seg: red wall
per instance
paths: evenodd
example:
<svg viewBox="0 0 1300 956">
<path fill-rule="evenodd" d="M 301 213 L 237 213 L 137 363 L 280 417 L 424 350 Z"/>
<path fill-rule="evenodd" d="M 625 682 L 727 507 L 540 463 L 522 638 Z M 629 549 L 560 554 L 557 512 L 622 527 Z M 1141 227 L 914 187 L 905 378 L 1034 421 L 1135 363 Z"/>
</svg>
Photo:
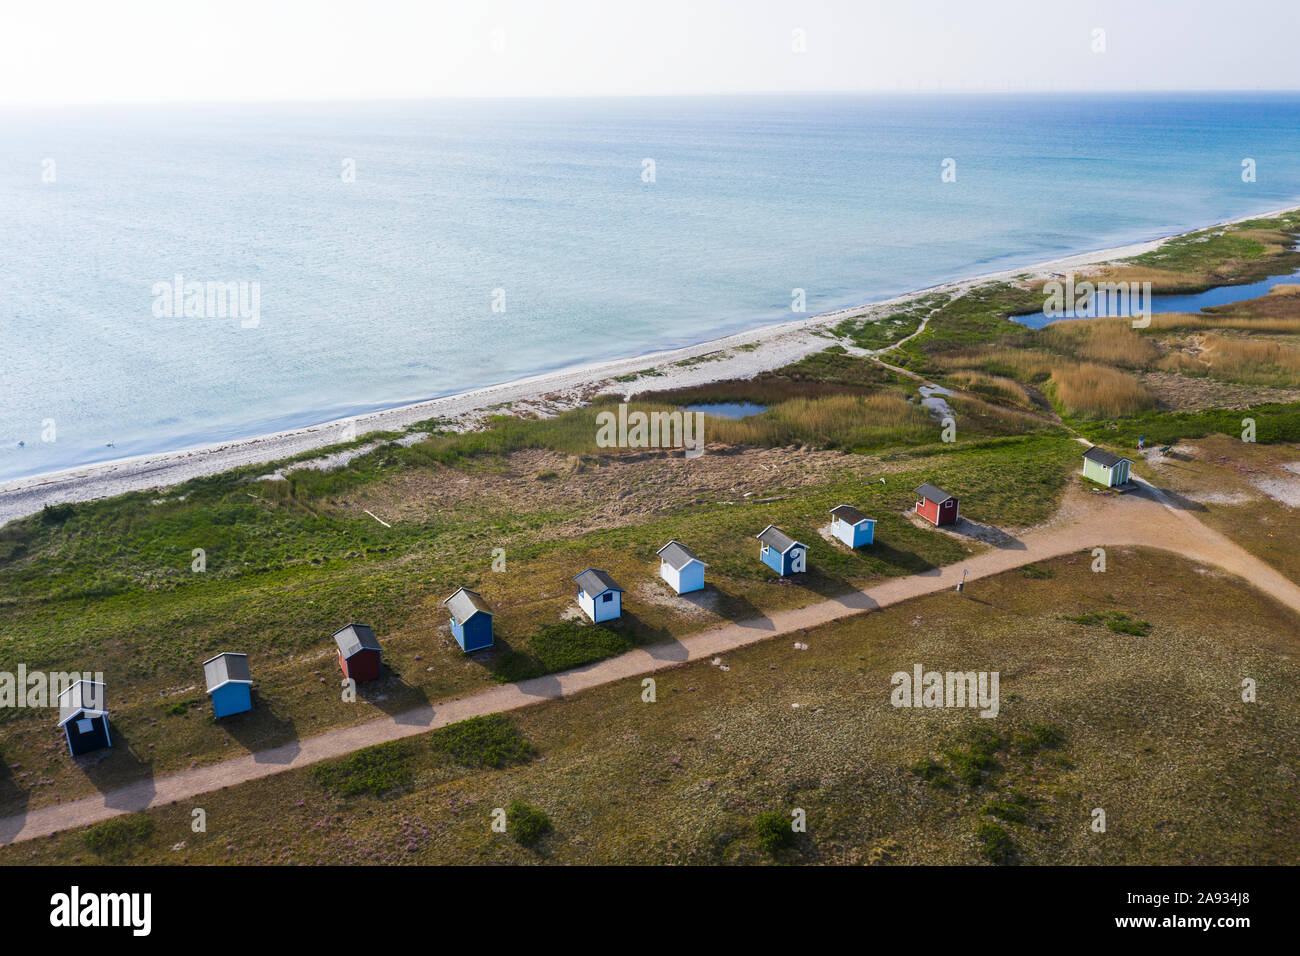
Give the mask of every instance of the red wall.
<svg viewBox="0 0 1300 956">
<path fill-rule="evenodd" d="M 345 660 L 339 651 L 339 659 L 340 665 L 345 675 L 358 682 L 378 679 L 381 675 L 381 660 L 379 652 L 371 650 L 362 650 Z"/>
<path fill-rule="evenodd" d="M 915 509 L 918 514 L 938 525 L 946 525 L 955 523 L 958 517 L 959 507 L 958 499 L 950 497 L 943 508 L 937 503 L 927 499 L 918 502 Z"/>
</svg>

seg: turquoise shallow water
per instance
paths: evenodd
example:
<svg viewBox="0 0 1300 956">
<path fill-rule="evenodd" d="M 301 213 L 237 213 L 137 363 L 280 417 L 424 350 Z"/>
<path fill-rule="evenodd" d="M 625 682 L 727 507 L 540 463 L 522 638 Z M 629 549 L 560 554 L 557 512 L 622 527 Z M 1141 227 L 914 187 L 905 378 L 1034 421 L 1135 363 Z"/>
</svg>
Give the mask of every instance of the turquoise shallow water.
<svg viewBox="0 0 1300 956">
<path fill-rule="evenodd" d="M 1210 96 L 810 96 L 104 109 L 0 114 L 0 275 L 6 295 L 0 313 L 0 478 L 267 432 L 445 394 L 556 368 L 706 340 L 734 330 L 791 319 L 792 289 L 804 289 L 808 314 L 883 298 L 954 278 L 1154 237 L 1300 201 L 1300 96 L 1237 94 Z M 260 321 L 156 315 L 154 286 L 178 275 L 197 281 L 258 283 Z M 1257 182 L 1241 182 L 1241 160 L 1256 160 Z M 943 159 L 956 160 L 957 182 L 941 182 Z M 355 182 L 342 178 L 345 158 L 355 162 Z M 654 160 L 655 182 L 642 180 L 646 158 Z M 41 179 L 53 159 L 54 182 Z"/>
</svg>

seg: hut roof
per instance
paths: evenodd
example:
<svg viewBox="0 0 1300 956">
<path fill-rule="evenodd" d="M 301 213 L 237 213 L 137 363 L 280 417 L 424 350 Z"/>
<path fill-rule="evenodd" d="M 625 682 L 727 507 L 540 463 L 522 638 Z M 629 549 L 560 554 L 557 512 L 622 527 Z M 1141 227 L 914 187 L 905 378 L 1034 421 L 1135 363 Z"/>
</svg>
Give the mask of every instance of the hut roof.
<svg viewBox="0 0 1300 956">
<path fill-rule="evenodd" d="M 761 541 L 783 554 L 799 542 L 785 534 L 785 533 L 771 524 L 756 536 Z"/>
<path fill-rule="evenodd" d="M 607 590 L 623 591 L 609 574 L 602 570 L 589 568 L 574 577 L 583 592 L 592 597 Z"/>
<path fill-rule="evenodd" d="M 96 716 L 107 715 L 105 686 L 102 682 L 78 680 L 59 694 L 60 719 L 57 726 L 62 727 L 69 721 L 84 713 Z"/>
<path fill-rule="evenodd" d="M 870 520 L 861 512 L 853 506 L 845 505 L 840 505 L 830 511 L 833 517 L 838 518 L 852 525 L 856 525 L 866 520 Z"/>
<path fill-rule="evenodd" d="M 251 676 L 246 653 L 225 652 L 203 662 L 207 692 L 211 693 L 227 683 L 251 683 Z"/>
<path fill-rule="evenodd" d="M 373 630 L 368 626 L 351 622 L 333 635 L 340 651 L 346 660 L 362 650 L 368 650 L 381 651 L 380 646 L 374 635 Z"/>
<path fill-rule="evenodd" d="M 916 489 L 916 494 L 920 495 L 921 497 L 940 504 L 952 498 L 953 496 L 934 485 L 928 483 L 924 483 Z"/>
<path fill-rule="evenodd" d="M 1084 458 L 1090 460 L 1107 468 L 1112 468 L 1122 461 L 1133 461 L 1107 451 L 1096 446 L 1091 446 L 1084 454 Z"/>
<path fill-rule="evenodd" d="M 491 617 L 493 613 L 486 601 L 476 592 L 463 587 L 455 592 L 443 602 L 453 616 L 462 623 L 466 621 L 476 613 L 483 613 Z"/>
<path fill-rule="evenodd" d="M 674 539 L 660 549 L 655 553 L 676 570 L 680 570 L 693 560 L 705 565 L 691 550 Z"/>
</svg>

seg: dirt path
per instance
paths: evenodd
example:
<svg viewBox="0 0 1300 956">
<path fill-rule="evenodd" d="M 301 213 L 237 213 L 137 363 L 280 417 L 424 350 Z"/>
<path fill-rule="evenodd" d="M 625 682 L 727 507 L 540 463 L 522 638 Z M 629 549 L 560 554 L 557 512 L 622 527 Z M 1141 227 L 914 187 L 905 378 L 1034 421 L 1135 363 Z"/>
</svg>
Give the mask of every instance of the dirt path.
<svg viewBox="0 0 1300 956">
<path fill-rule="evenodd" d="M 1037 561 L 1099 547 L 1142 546 L 1171 552 L 1234 573 L 1300 615 L 1300 587 L 1183 509 L 1173 497 L 1139 481 L 1139 491 L 1121 496 L 1070 493 L 1059 513 L 1045 525 L 1019 537 L 1006 535 L 996 547 L 957 564 L 884 583 L 799 608 L 723 625 L 669 643 L 643 648 L 579 669 L 481 691 L 470 696 L 331 731 L 272 749 L 185 771 L 0 820 L 0 844 L 16 842 L 167 803 L 188 800 L 200 794 L 346 754 L 366 746 L 409 736 L 474 716 L 522 708 L 541 701 L 566 697 L 599 685 L 646 674 L 682 662 L 712 657 L 768 638 L 794 633 L 852 615 L 953 588 L 967 570 L 967 584 Z"/>
</svg>

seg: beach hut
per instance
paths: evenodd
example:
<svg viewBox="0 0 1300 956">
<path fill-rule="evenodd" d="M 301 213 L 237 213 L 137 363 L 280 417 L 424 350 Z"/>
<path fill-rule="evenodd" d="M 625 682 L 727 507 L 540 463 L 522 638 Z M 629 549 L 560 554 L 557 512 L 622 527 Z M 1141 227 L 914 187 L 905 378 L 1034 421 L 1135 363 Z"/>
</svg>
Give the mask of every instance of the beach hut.
<svg viewBox="0 0 1300 956">
<path fill-rule="evenodd" d="M 469 652 L 489 647 L 493 644 L 493 614 L 490 607 L 478 593 L 463 587 L 442 602 L 449 609 L 451 633 L 465 652 Z"/>
<path fill-rule="evenodd" d="M 840 505 L 830 511 L 832 517 L 831 528 L 832 535 L 851 548 L 873 544 L 875 519 L 866 518 L 858 509 L 848 505 Z"/>
<path fill-rule="evenodd" d="M 1111 453 L 1093 445 L 1083 454 L 1083 476 L 1092 480 L 1106 487 L 1114 487 L 1126 484 L 1130 481 L 1130 471 L 1133 461 Z"/>
<path fill-rule="evenodd" d="M 770 524 L 756 536 L 761 543 L 760 550 L 760 559 L 768 566 L 782 576 L 804 572 L 806 568 L 806 558 L 807 546 L 791 538 L 778 528 Z"/>
<path fill-rule="evenodd" d="M 660 575 L 679 595 L 699 590 L 704 587 L 704 570 L 707 565 L 686 547 L 673 539 L 655 553 L 661 558 Z"/>
<path fill-rule="evenodd" d="M 344 674 L 358 683 L 379 678 L 382 672 L 381 649 L 371 628 L 361 624 L 351 623 L 332 635 L 338 647 L 338 659 Z"/>
<path fill-rule="evenodd" d="M 621 596 L 624 590 L 603 570 L 589 568 L 574 577 L 580 588 L 577 597 L 579 605 L 591 620 L 596 623 L 616 619 L 621 616 Z"/>
<path fill-rule="evenodd" d="M 926 482 L 916 489 L 917 501 L 915 507 L 916 513 L 938 526 L 954 524 L 958 521 L 959 499 Z"/>
<path fill-rule="evenodd" d="M 58 698 L 60 714 L 58 727 L 64 730 L 70 753 L 75 757 L 98 749 L 112 746 L 106 702 L 105 684 L 97 681 L 78 680 L 60 693 Z"/>
<path fill-rule="evenodd" d="M 252 710 L 251 690 L 252 682 L 246 653 L 227 653 L 217 655 L 203 663 L 206 685 L 206 691 L 212 699 L 213 715 L 215 719 Z"/>
</svg>

